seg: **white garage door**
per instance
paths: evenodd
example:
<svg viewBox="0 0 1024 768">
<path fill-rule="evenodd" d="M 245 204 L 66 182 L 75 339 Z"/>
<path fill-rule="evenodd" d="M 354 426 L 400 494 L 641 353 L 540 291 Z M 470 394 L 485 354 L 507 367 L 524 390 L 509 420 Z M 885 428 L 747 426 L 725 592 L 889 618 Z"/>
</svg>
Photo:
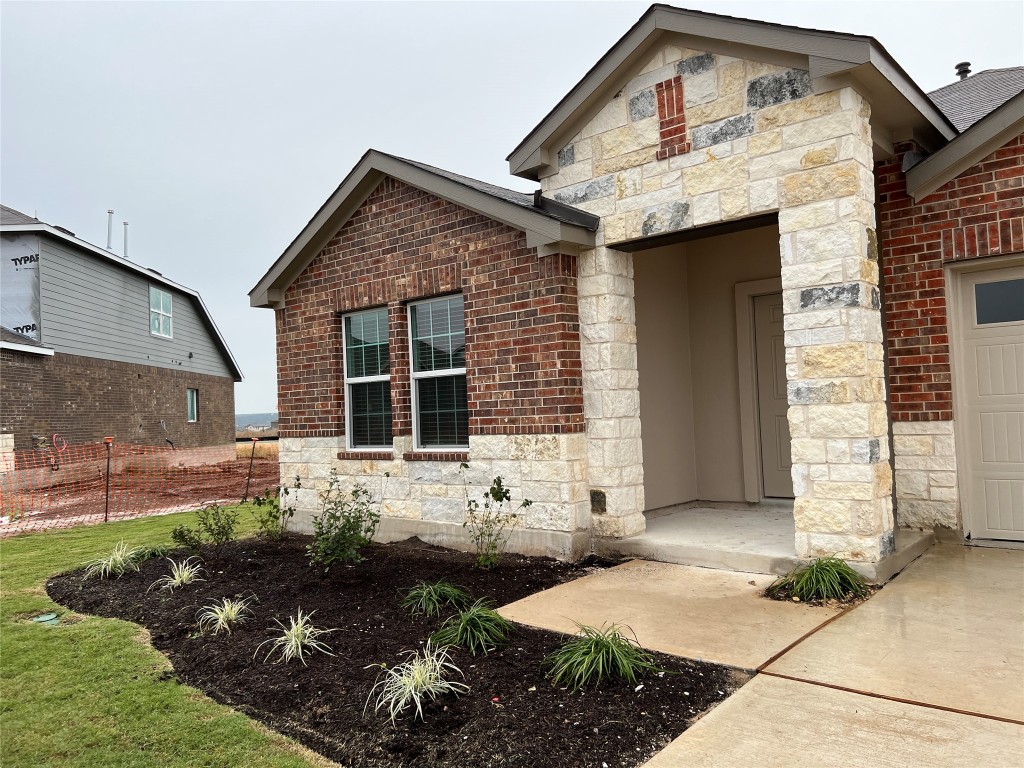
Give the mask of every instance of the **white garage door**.
<svg viewBox="0 0 1024 768">
<path fill-rule="evenodd" d="M 1024 266 L 964 274 L 961 280 L 961 354 L 957 382 L 966 414 L 958 419 L 966 439 L 962 442 L 965 480 L 965 524 L 972 538 L 1024 541 Z"/>
</svg>

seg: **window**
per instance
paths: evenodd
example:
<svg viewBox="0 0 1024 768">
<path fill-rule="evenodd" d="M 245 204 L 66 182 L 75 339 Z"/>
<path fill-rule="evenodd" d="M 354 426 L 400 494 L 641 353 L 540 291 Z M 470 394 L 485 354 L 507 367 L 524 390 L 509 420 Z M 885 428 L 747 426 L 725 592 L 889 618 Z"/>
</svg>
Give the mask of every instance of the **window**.
<svg viewBox="0 0 1024 768">
<path fill-rule="evenodd" d="M 151 334 L 167 338 L 172 338 L 172 297 L 169 292 L 150 286 L 150 326 Z"/>
<path fill-rule="evenodd" d="M 417 448 L 468 448 L 468 411 L 465 366 L 465 337 L 463 296 L 451 296 L 410 304 L 410 323 L 413 365 L 412 370 L 414 401 L 414 425 Z"/>
<path fill-rule="evenodd" d="M 345 366 L 348 447 L 355 449 L 366 448 L 392 448 L 392 419 L 388 330 L 388 312 L 386 308 L 349 315 L 344 318 L 344 356 Z"/>
<path fill-rule="evenodd" d="M 187 403 L 187 421 L 191 423 L 198 421 L 198 389 L 193 389 L 189 388 L 187 391 L 186 405 Z"/>
<path fill-rule="evenodd" d="M 1024 279 L 1012 279 L 997 282 L 977 283 L 975 287 L 976 320 L 979 325 L 1024 321 Z"/>
</svg>

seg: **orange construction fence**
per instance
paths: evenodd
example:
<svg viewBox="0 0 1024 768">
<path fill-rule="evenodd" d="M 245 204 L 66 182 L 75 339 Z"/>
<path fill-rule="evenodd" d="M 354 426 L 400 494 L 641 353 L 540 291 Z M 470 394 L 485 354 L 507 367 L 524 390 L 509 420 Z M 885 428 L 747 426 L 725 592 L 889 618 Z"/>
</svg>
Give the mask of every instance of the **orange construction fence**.
<svg viewBox="0 0 1024 768">
<path fill-rule="evenodd" d="M 278 486 L 279 472 L 277 459 L 257 458 L 251 461 L 247 444 L 244 457 L 236 458 L 235 444 L 184 449 L 111 443 L 68 445 L 54 435 L 54 441 L 34 449 L 0 453 L 0 537 L 27 531 L 61 528 L 194 509 L 210 503 L 238 503 L 248 491 L 248 498 Z"/>
</svg>

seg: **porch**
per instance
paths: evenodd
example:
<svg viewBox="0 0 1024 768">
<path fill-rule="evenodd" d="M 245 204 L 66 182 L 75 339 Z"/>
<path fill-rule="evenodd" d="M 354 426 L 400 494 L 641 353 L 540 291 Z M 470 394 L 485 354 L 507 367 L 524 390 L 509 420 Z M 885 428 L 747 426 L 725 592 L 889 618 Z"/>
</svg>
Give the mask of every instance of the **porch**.
<svg viewBox="0 0 1024 768">
<path fill-rule="evenodd" d="M 602 556 L 627 557 L 738 572 L 782 575 L 807 562 L 796 554 L 792 501 L 767 500 L 755 505 L 697 502 L 675 505 L 645 513 L 646 529 L 643 533 L 623 538 L 597 538 L 594 543 L 595 551 Z M 896 529 L 894 551 L 879 562 L 872 563 L 851 561 L 851 565 L 873 583 L 885 582 L 926 551 L 936 540 L 931 531 Z"/>
</svg>

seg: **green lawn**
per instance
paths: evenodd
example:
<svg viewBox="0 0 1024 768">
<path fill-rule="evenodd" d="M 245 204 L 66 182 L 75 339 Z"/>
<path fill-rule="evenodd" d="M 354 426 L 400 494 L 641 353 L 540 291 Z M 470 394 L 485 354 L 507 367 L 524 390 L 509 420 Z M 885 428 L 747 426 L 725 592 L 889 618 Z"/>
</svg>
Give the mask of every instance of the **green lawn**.
<svg viewBox="0 0 1024 768">
<path fill-rule="evenodd" d="M 170 663 L 149 645 L 139 626 L 116 620 L 88 617 L 55 628 L 32 624 L 30 617 L 46 611 L 67 612 L 47 599 L 43 586 L 50 575 L 79 567 L 124 539 L 132 547 L 170 542 L 169 532 L 175 525 L 195 519 L 188 513 L 0 539 L 0 763 L 7 768 L 18 766 L 256 766 L 293 767 L 330 764 L 186 686 L 160 679 Z M 252 532 L 251 516 L 244 512 L 238 520 L 245 533 Z"/>
</svg>

